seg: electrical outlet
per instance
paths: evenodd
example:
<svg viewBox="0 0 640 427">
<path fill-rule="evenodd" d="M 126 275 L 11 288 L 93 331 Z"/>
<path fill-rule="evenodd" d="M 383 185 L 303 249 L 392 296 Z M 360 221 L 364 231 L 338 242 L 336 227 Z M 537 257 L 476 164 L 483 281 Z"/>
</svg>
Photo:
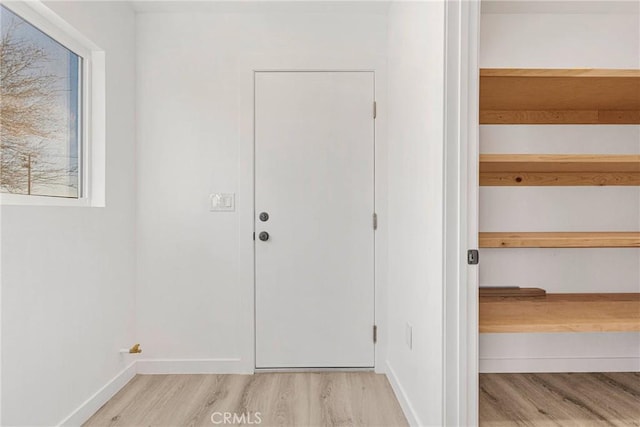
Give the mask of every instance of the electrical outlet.
<svg viewBox="0 0 640 427">
<path fill-rule="evenodd" d="M 406 323 L 405 340 L 407 345 L 410 350 L 412 350 L 412 325 L 408 323 Z"/>
</svg>

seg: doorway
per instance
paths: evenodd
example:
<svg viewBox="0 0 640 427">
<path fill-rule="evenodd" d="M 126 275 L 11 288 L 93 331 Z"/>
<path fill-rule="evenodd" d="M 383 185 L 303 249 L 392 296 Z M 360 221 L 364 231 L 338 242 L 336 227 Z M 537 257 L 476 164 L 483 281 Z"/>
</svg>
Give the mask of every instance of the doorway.
<svg viewBox="0 0 640 427">
<path fill-rule="evenodd" d="M 255 270 L 256 368 L 374 368 L 375 315 L 374 269 L 375 155 L 375 80 L 373 72 L 306 71 L 302 72 L 278 72 L 255 72 Z"/>
</svg>

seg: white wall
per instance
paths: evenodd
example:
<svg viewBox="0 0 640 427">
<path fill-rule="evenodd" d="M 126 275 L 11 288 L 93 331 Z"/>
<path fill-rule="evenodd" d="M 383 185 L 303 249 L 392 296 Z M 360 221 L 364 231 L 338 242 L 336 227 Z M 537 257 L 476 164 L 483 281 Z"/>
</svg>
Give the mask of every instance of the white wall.
<svg viewBox="0 0 640 427">
<path fill-rule="evenodd" d="M 127 366 L 129 361 L 117 352 L 134 342 L 135 207 L 134 200 L 134 15 L 128 4 L 119 2 L 51 2 L 48 6 L 106 51 L 107 121 L 106 208 L 94 208 L 18 206 L 2 206 L 2 425 L 55 425 L 64 419 Z"/>
<path fill-rule="evenodd" d="M 249 213 L 249 229 L 243 215 L 254 198 L 249 186 L 244 185 L 251 175 L 250 149 L 246 142 L 246 133 L 251 134 L 252 94 L 251 66 L 289 68 L 286 64 L 297 64 L 296 68 L 377 68 L 377 61 L 386 55 L 386 6 L 373 5 L 372 11 L 357 7 L 353 9 L 316 4 L 313 11 L 264 6 L 259 13 L 214 13 L 211 9 L 195 13 L 142 13 L 137 16 L 138 116 L 138 226 L 137 315 L 140 337 L 145 347 L 145 359 L 154 360 L 140 365 L 144 371 L 205 372 L 218 371 L 251 372 L 253 368 L 253 284 L 251 274 L 251 234 L 253 213 Z M 236 212 L 209 213 L 208 196 L 214 192 L 236 193 Z"/>
<path fill-rule="evenodd" d="M 603 4 L 600 13 L 577 13 L 482 14 L 480 60 L 482 67 L 572 68 L 577 67 L 610 68 L 640 68 L 640 18 L 637 13 L 606 13 Z M 636 187 L 482 187 L 480 191 L 480 231 L 640 231 L 640 189 Z M 480 285 L 512 285 L 542 287 L 549 292 L 640 292 L 640 249 L 483 249 L 480 270 Z M 480 371 L 501 371 L 640 370 L 640 333 L 585 334 L 482 334 L 480 340 Z M 640 153 L 640 126 L 536 125 L 482 125 L 480 137 L 482 153 L 608 153 L 630 154 Z"/>
<path fill-rule="evenodd" d="M 442 425 L 443 347 L 443 195 L 444 9 L 444 2 L 423 2 L 419 3 L 393 3 L 390 8 L 389 25 L 389 88 L 388 159 L 389 163 L 388 200 L 388 355 L 387 362 L 390 377 L 407 415 L 412 423 L 423 425 Z M 413 349 L 409 348 L 405 342 L 405 330 L 407 322 L 413 326 Z"/>
</svg>

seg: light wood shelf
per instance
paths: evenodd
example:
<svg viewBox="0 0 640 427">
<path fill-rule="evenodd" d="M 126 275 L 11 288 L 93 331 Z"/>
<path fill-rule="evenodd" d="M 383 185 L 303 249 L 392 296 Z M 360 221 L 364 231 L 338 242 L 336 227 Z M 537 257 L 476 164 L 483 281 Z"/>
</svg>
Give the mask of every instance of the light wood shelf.
<svg viewBox="0 0 640 427">
<path fill-rule="evenodd" d="M 485 186 L 569 186 L 640 185 L 640 155 L 586 155 L 548 154 L 544 155 L 534 154 L 480 154 L 480 185 Z"/>
<path fill-rule="evenodd" d="M 640 70 L 584 69 L 480 69 L 480 124 L 640 124 Z"/>
<path fill-rule="evenodd" d="M 479 235 L 479 246 L 482 248 L 635 248 L 640 247 L 640 232 L 524 232 L 520 233 L 500 232 L 481 232 Z"/>
<path fill-rule="evenodd" d="M 480 124 L 640 124 L 640 70 L 572 69 L 480 69 Z M 485 290 L 480 299 L 480 333 L 640 331 L 640 293 L 628 294 L 551 294 L 522 297 L 527 290 Z M 480 155 L 480 186 L 523 186 L 640 185 L 640 155 L 522 155 Z M 479 234 L 479 247 L 486 248 L 640 248 L 640 232 L 525 232 L 521 233 L 483 232 Z"/>
<path fill-rule="evenodd" d="M 479 289 L 479 297 L 526 297 L 530 298 L 543 297 L 546 295 L 546 290 L 539 288 L 509 287 L 500 286 L 481 286 Z"/>
<path fill-rule="evenodd" d="M 600 294 L 549 294 L 541 298 L 485 297 L 480 298 L 480 333 L 554 332 L 607 332 L 640 331 L 640 293 Z"/>
</svg>

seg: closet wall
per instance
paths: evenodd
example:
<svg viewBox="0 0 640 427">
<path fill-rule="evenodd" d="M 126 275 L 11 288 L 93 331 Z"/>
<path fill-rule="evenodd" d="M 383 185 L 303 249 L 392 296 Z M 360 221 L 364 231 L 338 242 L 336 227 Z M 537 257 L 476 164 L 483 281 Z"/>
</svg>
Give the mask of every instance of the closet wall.
<svg viewBox="0 0 640 427">
<path fill-rule="evenodd" d="M 585 14 L 575 9 L 523 11 L 528 13 L 503 13 L 500 9 L 482 10 L 480 64 L 484 68 L 640 68 L 640 23 L 635 6 L 630 1 L 628 7 L 611 11 L 604 7 L 592 8 Z M 607 186 L 603 187 L 480 187 L 480 231 L 640 231 L 640 187 Z M 591 292 L 640 292 L 640 249 L 483 249 L 480 276 L 481 285 L 540 287 L 554 293 Z M 481 334 L 480 339 L 480 372 L 499 372 L 640 370 L 640 333 L 559 333 L 547 334 L 528 333 L 524 334 Z M 640 154 L 640 125 L 481 125 L 480 130 L 480 148 L 482 154 L 561 154 Z"/>
</svg>

